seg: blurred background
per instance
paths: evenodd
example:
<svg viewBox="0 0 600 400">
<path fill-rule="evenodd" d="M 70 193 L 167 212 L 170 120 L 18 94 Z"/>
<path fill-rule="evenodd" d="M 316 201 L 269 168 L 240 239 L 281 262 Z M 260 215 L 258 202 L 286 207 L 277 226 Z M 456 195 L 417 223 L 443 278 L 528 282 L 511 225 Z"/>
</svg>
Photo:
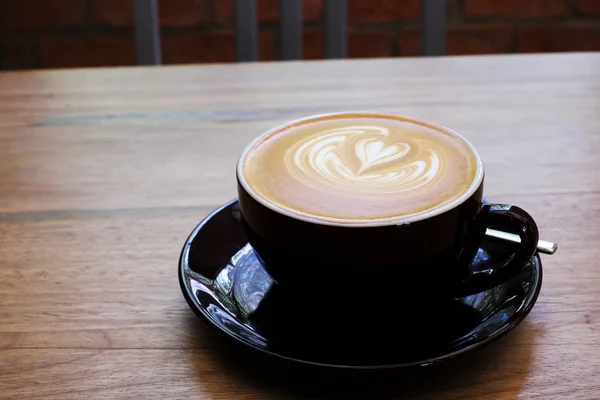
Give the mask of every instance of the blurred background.
<svg viewBox="0 0 600 400">
<path fill-rule="evenodd" d="M 0 66 L 4 69 L 24 69 L 136 65 L 132 23 L 133 13 L 131 0 L 0 0 Z M 447 54 L 456 55 L 535 52 L 586 51 L 600 50 L 600 0 L 448 0 Z M 164 64 L 230 62 L 235 60 L 233 25 L 233 0 L 160 0 L 159 7 Z M 419 30 L 420 0 L 348 0 L 348 54 L 349 58 L 411 56 L 419 56 Z M 303 0 L 304 40 L 304 59 L 323 59 L 323 0 Z M 277 54 L 278 0 L 257 0 L 257 14 L 259 21 L 259 60 L 276 60 Z"/>
</svg>

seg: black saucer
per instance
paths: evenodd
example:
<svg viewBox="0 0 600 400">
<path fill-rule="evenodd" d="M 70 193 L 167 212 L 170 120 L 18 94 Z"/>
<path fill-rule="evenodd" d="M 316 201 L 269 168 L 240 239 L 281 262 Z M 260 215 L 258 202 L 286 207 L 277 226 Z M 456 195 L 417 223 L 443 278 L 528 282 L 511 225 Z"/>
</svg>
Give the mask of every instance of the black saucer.
<svg viewBox="0 0 600 400">
<path fill-rule="evenodd" d="M 271 279 L 247 242 L 240 218 L 238 203 L 234 200 L 222 206 L 207 217 L 193 230 L 182 250 L 179 267 L 179 278 L 182 291 L 191 309 L 210 326 L 241 344 L 279 358 L 302 363 L 329 367 L 363 369 L 379 369 L 427 365 L 451 358 L 489 343 L 511 330 L 524 319 L 534 305 L 540 291 L 542 279 L 542 268 L 539 254 L 534 255 L 519 275 L 505 284 L 488 291 L 455 300 L 436 307 L 428 312 L 411 313 L 414 302 L 419 303 L 421 299 L 415 299 L 412 304 L 394 304 L 394 312 L 390 313 L 390 308 L 360 296 L 360 288 L 356 288 L 357 296 L 327 302 L 316 299 L 308 292 L 300 296 L 287 294 Z M 489 240 L 484 243 L 475 260 L 474 268 L 485 269 L 490 258 L 511 253 L 513 244 Z M 371 286 L 378 282 L 367 282 Z"/>
</svg>

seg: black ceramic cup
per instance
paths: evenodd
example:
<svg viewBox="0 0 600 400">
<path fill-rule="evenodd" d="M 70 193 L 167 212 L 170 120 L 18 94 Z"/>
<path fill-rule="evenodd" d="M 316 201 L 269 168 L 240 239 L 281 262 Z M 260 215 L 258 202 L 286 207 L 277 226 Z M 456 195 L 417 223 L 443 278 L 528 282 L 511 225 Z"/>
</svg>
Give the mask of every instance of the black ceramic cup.
<svg viewBox="0 0 600 400">
<path fill-rule="evenodd" d="M 242 163 L 247 152 L 260 137 L 247 147 L 238 161 L 237 174 L 239 205 L 249 241 L 272 277 L 282 288 L 297 289 L 304 291 L 350 294 L 354 287 L 373 287 L 373 293 L 389 293 L 391 297 L 405 299 L 425 293 L 432 299 L 432 294 L 449 297 L 459 297 L 484 291 L 499 285 L 516 276 L 535 252 L 538 240 L 538 229 L 532 217 L 519 207 L 505 204 L 482 204 L 484 169 L 478 154 L 471 146 L 478 163 L 478 169 L 468 190 L 455 201 L 440 208 L 422 218 L 405 219 L 400 223 L 367 223 L 360 225 L 336 224 L 297 216 L 277 207 L 253 191 L 245 178 Z M 484 270 L 473 270 L 471 266 L 489 226 L 519 234 L 520 243 L 509 257 L 490 261 L 492 266 Z"/>
</svg>

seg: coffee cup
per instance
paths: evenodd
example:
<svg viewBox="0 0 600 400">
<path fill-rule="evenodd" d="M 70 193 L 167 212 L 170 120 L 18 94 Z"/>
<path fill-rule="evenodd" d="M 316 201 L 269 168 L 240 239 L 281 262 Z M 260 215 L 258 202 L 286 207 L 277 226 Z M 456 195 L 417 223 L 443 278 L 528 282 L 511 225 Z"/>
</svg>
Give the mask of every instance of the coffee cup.
<svg viewBox="0 0 600 400">
<path fill-rule="evenodd" d="M 237 164 L 238 199 L 243 223 L 250 243 L 272 277 L 281 287 L 317 293 L 351 291 L 359 282 L 361 288 L 372 287 L 374 292 L 384 292 L 408 298 L 424 291 L 437 296 L 458 297 L 485 291 L 503 283 L 517 275 L 536 250 L 538 231 L 535 222 L 527 212 L 513 205 L 482 203 L 484 172 L 483 164 L 475 148 L 461 135 L 443 126 L 406 117 L 372 112 L 346 112 L 312 116 L 289 122 L 263 133 L 245 148 Z M 521 240 L 509 257 L 491 261 L 491 267 L 479 272 L 471 267 L 489 226 L 516 233 Z"/>
</svg>

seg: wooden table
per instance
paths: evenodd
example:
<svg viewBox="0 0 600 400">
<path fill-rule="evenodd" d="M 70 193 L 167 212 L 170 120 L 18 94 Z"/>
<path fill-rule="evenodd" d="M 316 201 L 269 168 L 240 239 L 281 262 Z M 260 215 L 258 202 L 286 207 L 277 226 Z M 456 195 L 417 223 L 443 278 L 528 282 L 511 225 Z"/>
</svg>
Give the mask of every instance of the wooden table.
<svg viewBox="0 0 600 400">
<path fill-rule="evenodd" d="M 341 397 L 487 398 L 600 399 L 600 229 L 600 54 L 574 54 L 309 62 L 29 72 L 3 72 L 0 78 L 0 399 L 165 399 Z M 486 198 L 521 205 L 537 219 L 542 237 L 561 244 L 555 256 L 542 256 L 545 268 L 544 285 L 535 309 L 517 329 L 492 346 L 435 368 L 387 377 L 363 375 L 350 379 L 313 379 L 244 358 L 194 317 L 181 294 L 177 279 L 177 260 L 183 242 L 196 223 L 214 208 L 235 196 L 234 168 L 239 152 L 251 139 L 269 127 L 307 114 L 366 108 L 433 120 L 456 129 L 475 143 L 487 167 Z"/>
</svg>

